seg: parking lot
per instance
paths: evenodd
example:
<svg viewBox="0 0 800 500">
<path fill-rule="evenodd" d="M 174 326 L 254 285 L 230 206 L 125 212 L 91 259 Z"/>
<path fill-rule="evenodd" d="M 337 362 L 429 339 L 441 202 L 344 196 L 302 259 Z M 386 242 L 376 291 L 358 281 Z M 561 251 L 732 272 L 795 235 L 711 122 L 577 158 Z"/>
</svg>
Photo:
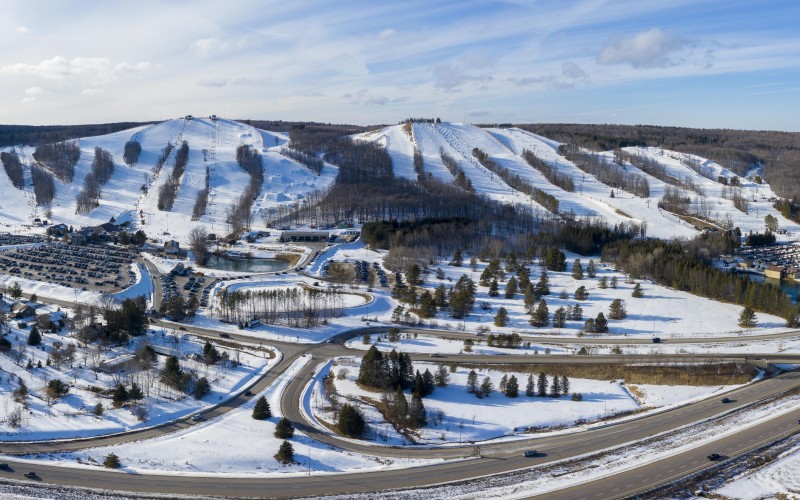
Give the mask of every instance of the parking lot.
<svg viewBox="0 0 800 500">
<path fill-rule="evenodd" d="M 161 282 L 162 302 L 178 295 L 182 295 L 184 299 L 188 301 L 190 297 L 195 296 L 198 300 L 199 307 L 207 307 L 211 289 L 222 280 L 209 278 L 196 274 L 189 275 L 188 277 L 179 275 L 178 273 L 172 272 L 161 277 Z"/>
<path fill-rule="evenodd" d="M 135 280 L 135 275 L 131 269 L 131 265 L 138 257 L 137 253 L 118 247 L 106 245 L 66 245 L 59 243 L 52 243 L 29 248 L 8 249 L 0 252 L 0 273 L 36 281 L 51 283 L 73 288 L 112 293 L 119 291 L 131 285 Z"/>
<path fill-rule="evenodd" d="M 21 235 L 6 233 L 0 233 L 0 247 L 5 246 L 19 245 L 41 243 L 46 241 L 45 237 L 38 235 Z"/>
</svg>

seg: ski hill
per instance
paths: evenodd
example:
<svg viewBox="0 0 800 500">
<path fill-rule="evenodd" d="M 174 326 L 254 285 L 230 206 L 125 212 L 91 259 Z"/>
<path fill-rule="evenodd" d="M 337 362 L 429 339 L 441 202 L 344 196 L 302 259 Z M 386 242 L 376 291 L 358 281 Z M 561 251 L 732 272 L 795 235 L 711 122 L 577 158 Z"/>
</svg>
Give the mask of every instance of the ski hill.
<svg viewBox="0 0 800 500">
<path fill-rule="evenodd" d="M 476 192 L 499 202 L 512 204 L 547 215 L 595 219 L 611 225 L 626 223 L 645 224 L 648 236 L 664 238 L 690 238 L 705 228 L 739 227 L 743 233 L 765 231 L 764 217 L 769 214 L 779 220 L 780 240 L 796 239 L 800 228 L 772 207 L 777 197 L 766 183 L 756 183 L 757 169 L 750 178 L 738 177 L 723 166 L 701 157 L 659 148 L 628 147 L 622 150 L 629 160 L 620 161 L 613 152 L 595 153 L 603 160 L 647 180 L 650 194 L 642 197 L 607 184 L 560 154 L 560 143 L 518 128 L 481 128 L 465 123 L 417 123 L 385 127 L 353 136 L 353 140 L 374 142 L 387 150 L 392 159 L 394 176 L 416 180 L 415 154 L 422 159 L 422 173 L 444 183 L 453 183 L 457 172 L 465 178 Z M 2 149 L 17 154 L 24 171 L 24 186 L 18 190 L 5 172 L 0 172 L 0 230 L 23 233 L 42 231 L 33 224 L 36 218 L 78 227 L 103 224 L 111 219 L 126 220 L 155 239 L 186 242 L 191 229 L 201 224 L 211 233 L 226 234 L 228 214 L 249 182 L 249 176 L 236 161 L 237 146 L 248 145 L 263 156 L 264 182 L 251 211 L 254 230 L 264 227 L 263 215 L 281 205 L 300 205 L 309 193 L 328 188 L 335 182 L 338 167 L 326 163 L 320 175 L 279 153 L 282 147 L 290 146 L 288 133 L 262 130 L 231 120 L 186 117 L 76 141 L 82 151 L 71 183 L 55 178 L 55 194 L 48 217 L 45 207 L 36 205 L 31 180 L 34 147 L 20 146 Z M 112 175 L 100 188 L 99 206 L 84 214 L 76 213 L 76 200 L 91 169 L 95 150 L 98 146 L 111 154 L 115 167 Z M 159 191 L 172 175 L 177 151 L 185 140 L 190 150 L 171 210 L 158 209 Z M 679 216 L 658 206 L 667 191 L 687 200 L 693 212 L 701 212 L 703 217 Z M 557 215 L 530 195 L 510 185 L 509 176 L 558 201 Z M 549 180 L 540 167 L 533 167 L 523 153 L 530 152 L 552 172 L 571 180 L 572 188 L 566 189 Z M 198 194 L 208 183 L 209 195 L 205 213 L 195 221 L 191 219 Z M 137 141 L 142 151 L 134 165 L 128 166 L 122 158 L 127 141 Z M 476 147 L 496 166 L 490 169 L 472 153 Z M 738 204 L 731 199 L 732 188 L 722 183 L 737 183 Z M 159 158 L 168 144 L 173 148 L 159 169 Z M 641 161 L 647 161 L 648 168 L 640 168 Z"/>
</svg>

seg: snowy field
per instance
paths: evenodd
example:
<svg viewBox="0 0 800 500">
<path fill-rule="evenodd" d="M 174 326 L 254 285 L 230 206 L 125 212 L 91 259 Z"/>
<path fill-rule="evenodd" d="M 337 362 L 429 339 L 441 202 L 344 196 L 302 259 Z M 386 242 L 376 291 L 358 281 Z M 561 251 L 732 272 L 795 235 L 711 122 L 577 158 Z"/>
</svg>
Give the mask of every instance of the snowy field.
<svg viewBox="0 0 800 500">
<path fill-rule="evenodd" d="M 404 467 L 432 463 L 436 461 L 375 458 L 334 449 L 311 439 L 299 432 L 289 441 L 293 443 L 296 464 L 283 466 L 273 458 L 283 440 L 274 437 L 275 426 L 280 419 L 280 398 L 287 384 L 310 360 L 310 355 L 297 360 L 270 387 L 247 403 L 221 417 L 179 432 L 155 439 L 58 455 L 36 456 L 36 460 L 45 460 L 76 467 L 91 467 L 91 461 L 102 462 L 103 457 L 112 452 L 119 456 L 125 472 L 138 473 L 163 473 L 193 475 L 221 474 L 239 477 L 293 474 L 322 473 L 375 470 L 390 467 Z M 255 402 L 262 394 L 269 403 L 274 417 L 264 421 L 253 420 L 252 413 Z"/>
<path fill-rule="evenodd" d="M 93 343 L 86 347 L 65 333 L 42 333 L 42 345 L 30 347 L 27 342 L 30 330 L 18 328 L 15 321 L 6 337 L 13 344 L 7 355 L 0 356 L 0 440 L 13 441 L 58 439 L 109 434 L 148 427 L 179 418 L 214 405 L 241 391 L 268 370 L 279 358 L 269 358 L 264 350 L 216 348 L 234 363 L 221 362 L 209 366 L 195 356 L 201 354 L 204 341 L 176 331 L 153 328 L 143 337 L 132 337 L 128 345 L 103 347 Z M 182 369 L 209 380 L 211 391 L 200 400 L 171 388 L 160 382 L 158 372 L 163 366 L 165 356 L 158 356 L 150 369 L 145 368 L 106 372 L 100 369 L 103 362 L 132 362 L 134 352 L 146 344 L 177 355 Z M 111 395 L 98 392 L 123 384 L 130 388 L 132 382 L 137 383 L 145 396 L 137 403 L 132 402 L 117 408 L 112 405 Z M 67 395 L 50 399 L 46 392 L 46 382 L 58 378 L 70 386 Z M 28 389 L 24 398 L 16 394 L 22 381 Z M 99 402 L 103 407 L 102 415 L 95 415 L 94 408 Z M 11 417 L 19 411 L 20 425 L 15 426 Z"/>
<path fill-rule="evenodd" d="M 714 492 L 722 498 L 749 500 L 795 498 L 800 494 L 800 446 L 796 446 L 786 453 L 775 462 L 753 473 L 746 473 L 741 477 L 734 480 Z"/>
<path fill-rule="evenodd" d="M 596 380 L 576 378 L 569 378 L 569 393 L 582 394 L 582 401 L 573 401 L 569 395 L 556 398 L 525 395 L 528 372 L 508 372 L 485 368 L 476 370 L 479 384 L 488 376 L 496 389 L 489 397 L 480 399 L 466 390 L 469 369 L 458 367 L 456 371 L 451 373 L 448 387 L 437 387 L 433 393 L 423 399 L 428 418 L 428 425 L 413 432 L 416 444 L 442 444 L 464 442 L 480 442 L 499 438 L 522 437 L 525 429 L 543 430 L 573 427 L 617 414 L 647 408 L 664 407 L 710 396 L 715 393 L 730 390 L 739 386 L 721 386 L 707 387 L 636 385 L 636 398 L 621 381 Z M 338 395 L 346 399 L 363 398 L 378 400 L 382 397 L 381 391 L 364 388 L 355 383 L 361 366 L 358 358 L 338 358 L 334 367 L 330 368 L 334 375 L 334 385 Z M 409 444 L 408 440 L 394 431 L 375 408 L 363 402 L 359 405 L 364 411 L 370 426 L 369 439 L 385 445 Z M 318 382 L 311 389 L 311 395 L 306 404 L 308 410 L 323 420 L 333 423 L 332 413 L 326 409 L 329 405 L 318 376 Z M 515 375 L 519 384 L 520 392 L 518 398 L 509 398 L 497 390 L 504 375 L 508 377 Z M 415 362 L 414 369 L 422 373 L 427 369 L 434 373 L 437 367 L 434 363 Z M 534 384 L 538 383 L 538 372 L 533 374 Z M 437 414 L 441 416 L 441 422 L 435 424 Z M 549 390 L 552 376 L 547 376 Z M 406 397 L 410 400 L 410 391 L 406 391 Z M 323 369 L 322 377 L 328 372 Z"/>
</svg>

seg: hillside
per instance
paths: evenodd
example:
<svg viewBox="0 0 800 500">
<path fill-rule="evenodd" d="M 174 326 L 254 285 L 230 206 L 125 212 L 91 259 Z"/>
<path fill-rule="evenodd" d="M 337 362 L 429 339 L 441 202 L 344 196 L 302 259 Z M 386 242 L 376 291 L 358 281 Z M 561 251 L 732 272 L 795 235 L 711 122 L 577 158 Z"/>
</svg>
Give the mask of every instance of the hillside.
<svg viewBox="0 0 800 500">
<path fill-rule="evenodd" d="M 764 231 L 767 213 L 777 218 L 783 239 L 793 239 L 800 229 L 771 206 L 776 195 L 768 184 L 755 182 L 759 169 L 751 169 L 746 178 L 708 158 L 654 146 L 628 146 L 616 151 L 575 150 L 619 175 L 632 176 L 648 186 L 646 195 L 613 182 L 601 171 L 592 170 L 567 158 L 559 142 L 521 128 L 503 127 L 480 128 L 469 124 L 421 122 L 387 127 L 351 136 L 357 141 L 374 143 L 384 148 L 391 158 L 394 177 L 416 181 L 419 175 L 452 185 L 460 175 L 464 186 L 487 198 L 546 216 L 593 219 L 612 225 L 644 222 L 648 235 L 663 238 L 694 237 L 702 227 L 719 228 L 739 227 L 744 233 Z M 329 188 L 335 181 L 339 168 L 326 162 L 320 175 L 281 154 L 281 149 L 290 144 L 288 131 L 267 131 L 239 122 L 224 119 L 182 118 L 140 126 L 105 135 L 76 139 L 81 152 L 71 181 L 54 178 L 55 196 L 50 206 L 52 222 L 77 226 L 96 225 L 121 216 L 155 238 L 185 241 L 192 228 L 203 224 L 211 233 L 229 232 L 228 215 L 251 179 L 237 162 L 237 147 L 247 145 L 262 156 L 265 179 L 251 209 L 252 227 L 264 227 L 264 214 L 274 213 L 278 207 L 301 207 L 308 194 Z M 47 206 L 37 205 L 31 186 L 31 166 L 35 163 L 33 146 L 4 147 L 2 151 L 15 152 L 24 171 L 24 188 L 16 189 L 7 173 L 0 173 L 0 222 L 5 231 L 34 232 L 33 219 L 48 217 Z M 96 147 L 110 152 L 115 168 L 106 182 L 100 185 L 99 205 L 80 215 L 76 202 L 91 171 Z M 177 183 L 174 202 L 170 210 L 159 210 L 159 196 L 168 182 Z M 127 141 L 137 141 L 142 149 L 137 161 L 129 167 L 122 157 Z M 184 170 L 174 172 L 176 155 L 185 140 L 189 157 Z M 208 184 L 208 201 L 203 214 L 192 220 L 198 196 Z M 661 203 L 666 194 L 678 200 L 681 210 Z M 173 147 L 162 163 L 158 160 L 169 143 Z"/>
</svg>

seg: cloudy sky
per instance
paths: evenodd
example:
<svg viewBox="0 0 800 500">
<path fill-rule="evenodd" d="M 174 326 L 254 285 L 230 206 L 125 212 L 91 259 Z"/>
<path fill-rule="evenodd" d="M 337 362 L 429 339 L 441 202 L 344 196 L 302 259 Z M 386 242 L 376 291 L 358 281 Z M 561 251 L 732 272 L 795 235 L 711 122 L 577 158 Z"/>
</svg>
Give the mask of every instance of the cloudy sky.
<svg viewBox="0 0 800 500">
<path fill-rule="evenodd" d="M 0 123 L 39 124 L 155 120 L 188 114 L 265 119 L 304 120 L 362 124 L 391 123 L 409 116 L 440 117 L 448 121 L 623 123 L 800 131 L 800 2 L 763 0 L 574 0 L 408 0 L 391 2 L 350 0 L 281 0 L 173 1 L 3 0 L 0 30 Z"/>
</svg>

